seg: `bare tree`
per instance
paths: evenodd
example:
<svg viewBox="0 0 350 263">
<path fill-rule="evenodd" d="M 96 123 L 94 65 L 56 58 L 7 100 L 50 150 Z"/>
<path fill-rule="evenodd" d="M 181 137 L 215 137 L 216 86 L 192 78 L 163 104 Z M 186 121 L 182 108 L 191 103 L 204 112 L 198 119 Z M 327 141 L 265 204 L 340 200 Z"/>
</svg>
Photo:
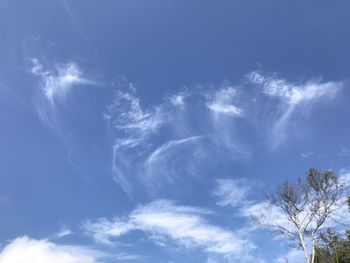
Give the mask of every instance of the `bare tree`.
<svg viewBox="0 0 350 263">
<path fill-rule="evenodd" d="M 306 263 L 315 263 L 315 258 L 316 248 L 319 241 L 321 233 L 336 219 L 337 211 L 346 205 L 346 198 L 344 198 L 344 186 L 338 182 L 337 176 L 332 171 L 324 171 L 317 169 L 309 169 L 306 174 L 306 178 L 299 178 L 296 183 L 284 182 L 274 193 L 267 196 L 266 205 L 266 210 L 254 215 L 254 219 L 260 224 L 274 231 L 277 235 L 281 235 L 299 246 L 304 252 Z"/>
</svg>

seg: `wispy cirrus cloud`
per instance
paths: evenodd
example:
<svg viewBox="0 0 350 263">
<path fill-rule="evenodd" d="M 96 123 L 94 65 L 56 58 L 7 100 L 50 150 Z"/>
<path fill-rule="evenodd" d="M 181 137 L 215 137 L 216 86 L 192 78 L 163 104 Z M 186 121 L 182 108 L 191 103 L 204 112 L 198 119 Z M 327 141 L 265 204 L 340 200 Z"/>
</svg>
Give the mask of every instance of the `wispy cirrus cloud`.
<svg viewBox="0 0 350 263">
<path fill-rule="evenodd" d="M 64 118 L 61 116 L 62 112 L 62 106 L 64 105 L 67 98 L 74 88 L 83 85 L 90 85 L 94 82 L 86 78 L 75 62 L 64 64 L 56 65 L 51 69 L 45 69 L 44 65 L 39 60 L 35 58 L 31 60 L 32 64 L 31 73 L 39 78 L 39 89 L 37 95 L 34 99 L 34 104 L 39 117 L 47 129 L 55 135 L 60 137 L 69 149 L 69 139 L 72 135 L 69 133 L 64 124 Z"/>
<path fill-rule="evenodd" d="M 150 139 L 159 129 L 164 122 L 164 113 L 160 107 L 154 107 L 150 109 L 144 109 L 141 105 L 140 100 L 136 95 L 136 88 L 130 83 L 126 83 L 126 90 L 122 91 L 121 89 L 115 92 L 113 103 L 109 105 L 104 113 L 104 116 L 112 132 L 114 141 L 113 146 L 112 168 L 113 174 L 116 180 L 122 187 L 125 192 L 130 193 L 131 191 L 130 180 L 138 180 L 137 175 L 138 163 L 142 162 L 146 153 L 152 145 Z M 128 173 L 131 167 L 135 168 L 134 173 Z"/>
<path fill-rule="evenodd" d="M 314 79 L 307 81 L 309 82 L 299 84 L 290 82 L 284 79 L 277 77 L 276 74 L 270 74 L 264 75 L 258 72 L 252 72 L 248 75 L 248 79 L 253 83 L 262 85 L 263 93 L 269 96 L 278 98 L 287 104 L 294 105 L 319 99 L 320 98 L 325 97 L 329 99 L 336 95 L 339 89 L 343 87 L 343 82 L 323 82 L 319 79 Z"/>
<path fill-rule="evenodd" d="M 185 206 L 181 206 L 166 200 L 158 200 L 147 205 L 141 206 L 133 211 L 126 217 L 117 217 L 113 220 L 101 219 L 94 222 L 86 222 L 83 226 L 87 234 L 92 236 L 98 242 L 109 244 L 127 234 L 137 230 L 141 231 L 153 241 L 160 244 L 168 246 L 178 246 L 195 249 L 199 248 L 209 255 L 219 255 L 228 259 L 238 259 L 249 254 L 254 249 L 254 245 L 248 240 L 241 237 L 238 233 L 210 224 L 205 217 L 212 212 L 195 207 Z"/>
<path fill-rule="evenodd" d="M 217 90 L 188 92 L 181 92 L 165 97 L 158 105 L 144 105 L 137 95 L 137 90 L 131 83 L 124 81 L 115 93 L 114 101 L 107 108 L 105 116 L 114 137 L 112 170 L 116 180 L 128 194 L 132 194 L 132 184 L 139 183 L 147 187 L 149 191 L 154 193 L 155 188 L 161 189 L 164 184 L 171 184 L 175 186 L 178 181 L 189 176 L 200 175 L 201 164 L 210 158 L 210 153 L 220 155 L 225 151 L 231 151 L 232 156 L 239 158 L 243 156 L 242 147 L 231 133 L 234 124 L 228 122 L 220 124 L 220 120 L 212 115 L 222 114 L 232 117 L 238 117 L 233 110 L 241 112 L 242 110 L 234 106 L 235 90 L 231 87 L 224 87 Z M 219 107 L 227 107 L 229 111 L 218 112 Z M 198 113 L 203 116 L 198 119 L 192 119 L 199 117 Z"/>
<path fill-rule="evenodd" d="M 62 245 L 51 242 L 47 240 L 40 240 L 32 239 L 26 236 L 19 237 L 12 241 L 3 248 L 0 253 L 0 263 L 25 263 L 29 261 L 37 263 L 48 263 L 46 262 L 55 263 L 94 263 L 103 262 L 101 260 L 107 256 L 104 253 L 91 249 L 85 247 L 69 245 Z"/>
<path fill-rule="evenodd" d="M 116 141 L 116 147 L 122 147 L 131 148 L 138 145 L 148 138 L 151 134 L 155 133 L 164 121 L 164 117 L 161 108 L 157 107 L 144 110 L 140 104 L 140 100 L 136 95 L 136 90 L 131 83 L 129 83 L 126 91 L 117 90 L 114 96 L 113 103 L 108 106 L 104 114 L 106 120 L 109 122 L 113 129 L 121 132 L 121 136 L 118 137 Z"/>
<path fill-rule="evenodd" d="M 32 59 L 33 65 L 31 71 L 34 75 L 38 76 L 40 80 L 40 87 L 43 94 L 49 102 L 53 105 L 56 100 L 61 100 L 65 99 L 67 95 L 71 90 L 74 86 L 85 84 L 92 84 L 93 82 L 85 78 L 82 72 L 78 67 L 76 63 L 72 62 L 66 64 L 60 65 L 56 65 L 54 70 L 45 70 L 43 66 L 38 59 Z"/>
<path fill-rule="evenodd" d="M 187 138 L 176 140 L 171 140 L 160 146 L 150 153 L 144 162 L 144 175 L 147 179 L 146 184 L 151 185 L 152 188 L 157 187 L 161 187 L 165 182 L 163 181 L 168 181 L 168 183 L 175 183 L 179 176 L 184 177 L 189 174 L 191 174 L 191 166 L 190 162 L 194 163 L 205 156 L 195 156 L 197 151 L 201 151 L 200 147 L 201 141 L 204 137 L 202 136 L 193 136 Z M 164 175 L 164 171 L 168 171 L 165 180 L 160 181 Z M 192 151 L 193 147 L 197 150 Z M 158 182 L 162 182 L 160 186 Z M 169 169 L 170 166 L 173 169 Z"/>
<path fill-rule="evenodd" d="M 327 82 L 323 82 L 319 79 L 312 79 L 304 83 L 293 83 L 279 77 L 275 74 L 267 74 L 265 75 L 258 72 L 251 72 L 248 76 L 248 81 L 261 87 L 263 94 L 272 98 L 276 98 L 281 102 L 280 107 L 277 112 L 278 112 L 277 118 L 272 128 L 270 139 L 272 148 L 276 148 L 285 141 L 289 135 L 287 131 L 292 117 L 298 109 L 305 111 L 321 100 L 329 100 L 335 97 L 338 92 L 343 88 L 343 82 L 337 82 L 331 81 Z"/>
<path fill-rule="evenodd" d="M 81 103 L 73 99 L 76 88 L 85 88 L 88 86 L 94 86 L 97 84 L 88 77 L 78 65 L 74 62 L 58 64 L 57 63 L 44 65 L 39 59 L 31 58 L 32 66 L 30 72 L 37 78 L 38 82 L 37 89 L 33 101 L 37 113 L 39 118 L 47 130 L 55 136 L 59 138 L 64 145 L 67 151 L 67 160 L 76 168 L 80 168 L 73 159 L 73 152 L 78 149 L 76 147 L 78 135 L 73 130 L 77 128 L 80 123 L 75 120 L 80 119 L 84 119 L 80 116 L 73 114 L 80 110 Z"/>
</svg>

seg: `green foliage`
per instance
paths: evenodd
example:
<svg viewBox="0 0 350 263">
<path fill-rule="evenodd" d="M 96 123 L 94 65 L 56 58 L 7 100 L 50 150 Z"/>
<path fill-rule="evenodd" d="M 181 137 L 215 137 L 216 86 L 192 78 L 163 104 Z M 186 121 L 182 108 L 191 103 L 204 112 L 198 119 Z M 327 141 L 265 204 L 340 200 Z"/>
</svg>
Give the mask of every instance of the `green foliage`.
<svg viewBox="0 0 350 263">
<path fill-rule="evenodd" d="M 331 238 L 327 244 L 321 247 L 317 247 L 316 250 L 316 254 L 315 263 L 349 263 L 350 261 L 350 239 L 348 238 L 343 238 L 336 234 L 333 234 Z"/>
<path fill-rule="evenodd" d="M 350 229 L 343 235 L 338 234 L 334 232 L 330 229 L 327 229 L 325 233 L 320 236 L 323 245 L 316 248 L 316 252 L 315 263 L 350 263 Z M 348 196 L 349 213 L 350 211 L 350 196 Z"/>
<path fill-rule="evenodd" d="M 332 189 L 332 187 L 336 187 L 339 186 L 338 179 L 336 175 L 331 171 L 323 171 L 319 169 L 310 168 L 307 172 L 307 183 L 310 188 L 316 192 L 319 192 L 325 189 Z"/>
</svg>

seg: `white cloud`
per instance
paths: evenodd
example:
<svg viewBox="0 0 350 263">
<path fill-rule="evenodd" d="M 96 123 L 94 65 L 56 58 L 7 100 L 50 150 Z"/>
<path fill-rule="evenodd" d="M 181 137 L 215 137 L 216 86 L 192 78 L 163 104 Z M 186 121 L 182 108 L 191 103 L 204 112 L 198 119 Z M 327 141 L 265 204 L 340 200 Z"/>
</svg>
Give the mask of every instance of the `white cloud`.
<svg viewBox="0 0 350 263">
<path fill-rule="evenodd" d="M 228 205 L 234 207 L 241 206 L 245 204 L 250 203 L 250 201 L 248 201 L 248 197 L 252 189 L 251 184 L 248 180 L 244 179 L 216 179 L 216 186 L 213 192 L 214 195 L 218 197 L 219 200 L 217 204 L 221 206 L 226 206 Z"/>
<path fill-rule="evenodd" d="M 262 91 L 266 96 L 278 98 L 282 102 L 280 109 L 277 111 L 279 115 L 274 125 L 270 136 L 271 144 L 271 148 L 275 148 L 285 141 L 289 135 L 288 133 L 289 123 L 292 117 L 295 113 L 297 109 L 305 111 L 315 103 L 321 100 L 329 100 L 335 97 L 335 96 L 343 87 L 343 82 L 323 82 L 320 80 L 311 80 L 305 83 L 299 84 L 289 82 L 284 79 L 276 77 L 275 75 L 263 75 L 258 72 L 253 72 L 248 75 L 248 80 L 252 83 L 256 84 L 262 87 Z"/>
<path fill-rule="evenodd" d="M 102 262 L 98 261 L 105 256 L 103 253 L 82 247 L 61 245 L 50 242 L 46 240 L 39 240 L 31 239 L 25 236 L 16 239 L 4 247 L 0 253 L 0 263 L 25 263 L 29 262 L 34 263 L 92 263 Z"/>
<path fill-rule="evenodd" d="M 64 99 L 73 87 L 80 84 L 92 84 L 92 82 L 84 77 L 82 72 L 74 62 L 56 66 L 56 70 L 52 71 L 44 70 L 43 66 L 38 59 L 32 59 L 33 66 L 31 70 L 32 73 L 40 78 L 41 86 L 42 91 L 45 97 L 53 104 L 57 98 Z"/>
<path fill-rule="evenodd" d="M 220 89 L 220 90 L 216 92 L 214 98 L 209 98 L 209 102 L 207 104 L 207 108 L 209 109 L 216 114 L 223 114 L 231 116 L 240 116 L 243 114 L 243 110 L 240 108 L 234 105 L 233 104 L 234 99 L 237 95 L 237 90 L 231 87 L 227 87 L 227 88 Z"/>
<path fill-rule="evenodd" d="M 201 248 L 208 253 L 225 256 L 238 257 L 249 253 L 255 246 L 248 241 L 242 238 L 236 233 L 208 223 L 205 218 L 210 212 L 196 207 L 182 206 L 177 205 L 172 202 L 164 200 L 159 200 L 138 208 L 133 211 L 127 218 L 116 218 L 110 221 L 105 219 L 101 219 L 96 222 L 87 222 L 84 226 L 88 234 L 93 236 L 97 242 L 110 243 L 114 239 L 133 231 L 138 230 L 142 231 L 157 243 L 161 242 L 169 245 L 172 243 L 189 248 Z"/>
</svg>

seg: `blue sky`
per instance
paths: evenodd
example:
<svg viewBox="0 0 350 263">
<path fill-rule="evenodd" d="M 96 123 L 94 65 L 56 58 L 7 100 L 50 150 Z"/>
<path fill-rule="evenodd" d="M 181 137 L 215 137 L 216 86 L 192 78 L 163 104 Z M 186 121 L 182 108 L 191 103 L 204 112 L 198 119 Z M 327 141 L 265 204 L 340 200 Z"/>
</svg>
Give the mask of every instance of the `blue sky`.
<svg viewBox="0 0 350 263">
<path fill-rule="evenodd" d="M 0 208 L 0 263 L 21 263 L 31 257 L 34 263 L 51 262 L 69 263 L 152 262 L 168 263 L 185 262 L 227 263 L 238 262 L 281 262 L 286 255 L 294 263 L 300 262 L 300 253 L 255 224 L 249 217 L 264 206 L 264 193 L 285 180 L 294 180 L 310 167 L 331 169 L 350 183 L 349 67 L 350 23 L 348 13 L 349 1 L 231 1 L 110 0 L 102 1 L 45 0 L 38 1 L 1 0 L 0 5 Z"/>
</svg>

